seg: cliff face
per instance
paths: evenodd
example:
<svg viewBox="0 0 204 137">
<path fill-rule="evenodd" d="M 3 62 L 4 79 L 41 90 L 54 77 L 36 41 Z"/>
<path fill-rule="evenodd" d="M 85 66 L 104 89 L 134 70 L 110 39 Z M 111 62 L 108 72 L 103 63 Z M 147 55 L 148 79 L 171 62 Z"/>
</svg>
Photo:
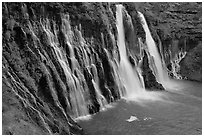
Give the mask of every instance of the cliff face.
<svg viewBox="0 0 204 137">
<path fill-rule="evenodd" d="M 172 70 L 177 69 L 172 67 L 176 66 L 171 64 L 176 60 L 178 55 L 182 52 L 189 52 L 188 56 L 194 54 L 196 54 L 194 48 L 197 46 L 202 49 L 202 46 L 198 44 L 202 43 L 202 3 L 198 2 L 169 2 L 167 3 L 164 2 L 160 3 L 134 3 L 136 9 L 144 13 L 146 17 L 151 30 L 151 32 L 155 41 L 159 47 L 157 47 L 161 50 L 167 66 L 169 69 L 169 75 L 173 74 Z M 182 73 L 183 70 L 184 72 L 187 65 L 188 67 L 187 61 L 182 62 L 180 66 L 182 70 L 181 72 L 179 68 L 177 73 L 183 77 L 192 80 L 198 80 L 193 77 L 194 73 L 190 74 L 198 69 L 193 67 L 189 68 L 188 75 L 186 73 Z M 200 57 L 196 57 L 200 59 L 191 60 L 193 64 L 199 64 L 199 68 L 202 68 L 202 62 Z M 202 79 L 200 76 L 199 81 Z M 185 61 L 189 59 L 184 59 Z"/>
<path fill-rule="evenodd" d="M 3 52 L 2 57 L 2 114 L 3 134 L 83 134 L 83 129 L 74 121 L 78 117 L 99 112 L 106 104 L 120 99 L 124 91 L 124 86 L 118 73 L 119 67 L 120 57 L 117 44 L 117 33 L 115 11 L 115 3 L 2 3 L 2 13 L 3 11 L 2 24 L 3 31 L 2 38 L 2 48 Z M 131 3 L 122 3 L 126 8 L 123 14 L 124 18 L 125 39 L 129 60 L 133 67 L 141 65 L 144 82 L 146 88 L 152 90 L 163 90 L 162 84 L 158 83 L 152 71 L 149 66 L 149 61 L 146 52 L 143 48 L 145 44 L 145 34 L 136 10 L 138 7 Z M 197 51 L 200 51 L 201 45 L 200 48 L 189 48 L 185 59 L 181 62 L 181 66 L 187 67 L 187 63 L 191 56 L 197 56 Z M 166 51 L 170 46 L 163 44 L 167 40 L 161 38 L 160 34 L 152 33 L 157 43 L 160 41 L 160 50 L 162 44 L 162 51 Z M 153 27 L 154 21 L 146 15 L 151 27 L 152 32 L 157 29 Z M 189 68 L 189 72 L 182 71 L 182 75 L 189 76 L 191 68 Z M 200 68 L 200 56 L 197 60 L 196 68 Z M 147 14 L 144 10 L 144 7 L 138 10 Z M 196 54 L 189 54 L 191 50 Z M 163 31 L 162 27 L 158 27 Z M 166 62 L 170 61 L 166 58 Z"/>
<path fill-rule="evenodd" d="M 188 52 L 186 56 L 180 63 L 181 68 L 180 72 L 182 76 L 183 76 L 187 79 L 191 80 L 200 81 L 202 82 L 202 45 L 201 43 L 199 44 Z"/>
<path fill-rule="evenodd" d="M 108 3 L 42 3 L 3 3 L 3 78 L 3 130 L 3 134 L 82 134 L 82 130 L 73 120 L 73 118 L 83 115 L 95 113 L 100 110 L 100 103 L 97 99 L 97 89 L 92 81 L 95 75 L 99 75 L 99 85 L 103 95 L 109 103 L 119 98 L 118 93 L 118 85 L 115 81 L 109 57 L 102 47 L 107 46 L 110 51 L 113 47 L 110 35 L 114 30 L 115 25 L 111 25 L 113 22 L 113 16 L 108 9 Z M 101 33 L 104 33 L 104 40 L 101 37 Z M 95 69 L 99 72 L 93 75 Z M 105 42 L 103 46 L 101 41 Z"/>
</svg>

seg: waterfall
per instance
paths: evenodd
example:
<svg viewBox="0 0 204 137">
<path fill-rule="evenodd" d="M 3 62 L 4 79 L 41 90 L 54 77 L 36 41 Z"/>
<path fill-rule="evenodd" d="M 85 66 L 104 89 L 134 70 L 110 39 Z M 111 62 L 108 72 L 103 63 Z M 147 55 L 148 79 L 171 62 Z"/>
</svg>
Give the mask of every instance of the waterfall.
<svg viewBox="0 0 204 137">
<path fill-rule="evenodd" d="M 42 24 L 42 27 L 47 35 L 50 45 L 53 49 L 56 55 L 57 59 L 61 66 L 63 70 L 68 84 L 71 92 L 70 91 L 70 96 L 73 114 L 73 117 L 77 117 L 85 115 L 88 115 L 88 111 L 84 97 L 85 96 L 82 88 L 81 87 L 80 83 L 76 76 L 73 75 L 71 71 L 76 67 L 78 62 L 76 60 L 74 56 L 73 49 L 73 48 L 70 42 L 71 38 L 71 30 L 70 32 L 69 28 L 70 26 L 68 25 L 66 21 L 65 24 L 68 26 L 63 26 L 65 30 L 66 28 L 69 33 L 67 33 L 66 37 L 67 37 L 66 41 L 70 52 L 71 64 L 71 66 L 69 64 L 67 59 L 66 54 L 63 49 L 59 47 L 59 44 L 57 39 L 57 35 L 52 33 L 49 28 L 50 28 L 50 24 L 48 19 L 45 24 Z M 56 32 L 56 30 L 53 31 Z M 71 67 L 71 70 L 70 69 Z"/>
<path fill-rule="evenodd" d="M 138 77 L 137 73 L 133 68 L 130 63 L 128 59 L 126 51 L 124 31 L 123 20 L 123 6 L 121 5 L 117 5 L 116 15 L 117 23 L 118 37 L 118 41 L 117 41 L 119 49 L 120 56 L 121 58 L 119 66 L 120 67 L 119 72 L 120 76 L 125 88 L 126 93 L 125 94 L 125 98 L 133 98 L 137 97 L 144 92 L 144 87 L 142 87 L 140 80 Z"/>
<path fill-rule="evenodd" d="M 151 62 L 153 62 L 151 67 L 153 69 L 154 73 L 156 76 L 157 81 L 159 82 L 165 87 L 167 86 L 166 82 L 170 80 L 169 79 L 166 68 L 165 67 L 164 61 L 162 60 L 157 47 L 152 37 L 146 21 L 143 14 L 139 12 L 138 11 L 139 16 L 140 16 L 143 28 L 146 34 L 146 42 L 148 50 L 150 54 L 150 58 L 149 56 Z"/>
<path fill-rule="evenodd" d="M 107 105 L 108 104 L 104 96 L 103 96 L 101 91 L 98 85 L 99 85 L 99 81 L 98 74 L 96 67 L 94 64 L 91 64 L 91 69 L 93 76 L 92 82 L 94 86 L 96 92 L 96 96 L 99 103 L 101 107 L 101 110 L 105 109 L 105 105 Z"/>
<path fill-rule="evenodd" d="M 62 32 L 64 33 L 65 37 L 65 46 L 67 47 L 63 47 L 59 46 L 59 42 L 57 36 L 57 31 L 58 31 L 55 26 L 56 25 L 53 21 L 53 31 L 51 31 L 51 27 L 50 22 L 49 20 L 42 21 L 41 24 L 42 28 L 46 35 L 47 36 L 49 45 L 52 47 L 53 51 L 56 56 L 56 59 L 59 63 L 65 75 L 67 84 L 70 92 L 69 95 L 70 97 L 69 102 L 71 106 L 72 116 L 76 120 L 80 119 L 80 118 L 84 119 L 84 116 L 89 116 L 89 114 L 88 105 L 92 105 L 92 104 L 89 91 L 87 91 L 87 88 L 91 88 L 87 85 L 88 82 L 92 84 L 93 86 L 93 92 L 94 90 L 96 96 L 96 100 L 100 106 L 100 110 L 104 110 L 106 104 L 107 105 L 108 104 L 106 98 L 103 96 L 101 91 L 99 87 L 99 79 L 97 69 L 95 65 L 96 61 L 95 62 L 94 57 L 91 52 L 94 52 L 95 56 L 97 53 L 91 49 L 90 45 L 87 45 L 84 38 L 83 38 L 80 30 L 76 29 L 73 32 L 70 25 L 69 17 L 67 14 L 62 20 Z M 83 77 L 83 72 L 82 74 L 83 69 L 80 65 L 75 55 L 78 49 L 78 52 L 80 48 L 81 54 L 81 58 L 87 70 L 88 76 L 89 74 L 92 78 L 88 80 L 90 81 L 85 81 Z M 75 47 L 76 51 L 73 51 Z"/>
<path fill-rule="evenodd" d="M 101 48 L 98 44 L 98 41 L 95 46 L 94 36 L 91 39 L 83 37 L 81 30 L 82 30 L 81 25 L 73 27 L 71 25 L 70 19 L 68 14 L 62 14 L 60 24 L 47 18 L 41 18 L 39 22 L 39 34 L 37 35 L 31 23 L 28 24 L 28 28 L 35 43 L 34 46 L 36 53 L 32 51 L 34 56 L 36 54 L 40 56 L 41 66 L 35 70 L 39 70 L 39 81 L 39 91 L 46 91 L 44 94 L 51 92 L 48 97 L 53 99 L 54 105 L 58 107 L 67 120 L 69 115 L 70 117 L 76 120 L 105 109 L 107 104 L 121 98 L 130 99 L 134 99 L 139 97 L 143 99 L 150 94 L 145 92 L 143 76 L 140 67 L 142 63 L 142 56 L 140 59 L 138 64 L 132 65 L 126 51 L 125 35 L 123 21 L 123 12 L 127 13 L 122 5 L 117 5 L 117 9 L 116 13 L 118 34 L 117 43 L 115 40 L 115 36 L 111 29 L 108 31 L 108 35 L 104 35 L 101 32 L 102 44 Z M 129 25 L 131 25 L 131 29 L 134 30 L 130 15 L 128 15 Z M 109 46 L 109 41 L 113 49 L 105 48 Z M 118 56 L 120 56 L 120 62 L 118 62 Z M 119 49 L 119 54 L 115 52 Z M 46 81 L 49 85 L 44 85 Z M 39 38 L 37 36 L 42 33 Z M 140 48 L 140 52 L 142 55 L 142 51 Z"/>
<path fill-rule="evenodd" d="M 163 92 L 147 92 L 154 90 L 163 90 L 162 85 L 166 85 L 175 86 L 168 81 L 168 76 L 165 69 L 164 58 L 160 56 L 163 48 L 157 48 L 151 34 L 144 17 L 141 13 L 133 10 L 128 4 L 104 3 L 45 3 L 41 4 L 23 3 L 14 4 L 4 3 L 3 8 L 4 18 L 3 16 L 2 49 L 2 86 L 3 110 L 5 115 L 12 113 L 15 109 L 17 115 L 10 115 L 4 119 L 4 123 L 10 119 L 10 124 L 5 125 L 4 133 L 13 134 L 20 133 L 24 130 L 16 127 L 20 124 L 23 126 L 28 123 L 34 129 L 27 132 L 35 133 L 52 134 L 81 134 L 83 130 L 75 121 L 88 119 L 97 113 L 100 113 L 96 117 L 103 115 L 105 113 L 100 111 L 107 110 L 110 106 L 117 107 L 121 107 L 121 103 L 128 107 L 124 102 L 136 102 L 136 106 L 141 105 L 147 105 L 156 100 L 163 99 L 162 96 L 167 95 Z M 183 47 L 183 43 L 178 42 L 177 48 L 168 46 L 164 52 L 170 51 L 168 54 L 164 53 L 168 57 L 166 63 L 171 62 L 172 68 L 170 73 L 177 78 L 182 78 L 178 73 L 180 69 L 179 62 L 182 63 L 181 69 L 185 69 L 185 66 L 186 60 L 181 61 L 186 55 L 186 50 L 176 50 Z M 140 14 L 142 25 L 138 20 Z M 12 13 L 16 13 L 14 19 Z M 181 87 L 178 83 L 175 87 Z M 145 30 L 146 36 L 142 35 Z M 180 74 L 189 72 L 185 71 Z M 174 50 L 179 52 L 173 52 Z"/>
<path fill-rule="evenodd" d="M 171 73 L 172 73 L 174 78 L 178 79 L 182 79 L 182 76 L 179 74 L 178 74 L 180 70 L 180 64 L 179 66 L 180 61 L 184 58 L 187 52 L 186 51 L 182 52 L 184 51 L 180 51 L 175 57 L 175 58 L 170 60 L 171 64 L 171 69 L 172 67 Z"/>
</svg>

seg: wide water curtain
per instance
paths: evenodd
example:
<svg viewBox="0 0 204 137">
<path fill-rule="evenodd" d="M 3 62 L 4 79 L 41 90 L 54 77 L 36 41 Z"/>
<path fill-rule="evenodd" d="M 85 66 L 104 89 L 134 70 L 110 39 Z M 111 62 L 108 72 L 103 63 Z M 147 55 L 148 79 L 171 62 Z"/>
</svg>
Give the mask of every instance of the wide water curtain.
<svg viewBox="0 0 204 137">
<path fill-rule="evenodd" d="M 130 63 L 128 59 L 126 51 L 124 27 L 123 24 L 123 10 L 125 10 L 123 6 L 121 5 L 117 5 L 116 17 L 117 21 L 118 39 L 117 43 L 119 48 L 120 58 L 120 68 L 119 73 L 120 75 L 125 88 L 125 95 L 123 95 L 127 98 L 133 98 L 138 96 L 144 91 L 144 87 L 142 87 L 140 80 L 138 77 L 137 73 L 133 68 Z"/>
<path fill-rule="evenodd" d="M 68 104 L 70 104 L 72 116 L 75 117 L 83 116 L 88 114 L 87 104 L 84 97 L 85 95 L 84 89 L 82 88 L 80 84 L 80 80 L 72 73 L 75 68 L 76 72 L 79 69 L 78 62 L 75 57 L 73 49 L 74 45 L 73 38 L 73 32 L 72 32 L 68 15 L 66 15 L 62 20 L 62 32 L 64 33 L 66 45 L 64 48 L 59 46 L 59 42 L 57 36 L 57 31 L 55 26 L 56 24 L 53 25 L 54 29 L 54 31 L 52 32 L 49 20 L 46 20 L 43 24 L 42 22 L 42 27 L 46 33 L 51 46 L 53 49 L 57 58 L 56 58 L 61 66 L 64 72 L 66 78 L 66 82 L 68 85 L 70 93 L 66 95 L 69 96 L 69 100 L 67 99 Z M 67 49 L 70 53 L 65 52 Z M 66 50 L 63 49 L 65 48 Z"/>
</svg>

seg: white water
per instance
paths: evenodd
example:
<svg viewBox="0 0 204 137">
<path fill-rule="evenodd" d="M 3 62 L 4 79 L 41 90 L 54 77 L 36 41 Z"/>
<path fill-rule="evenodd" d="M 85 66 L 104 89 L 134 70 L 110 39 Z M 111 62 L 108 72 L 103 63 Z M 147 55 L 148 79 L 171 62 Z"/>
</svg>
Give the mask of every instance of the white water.
<svg viewBox="0 0 204 137">
<path fill-rule="evenodd" d="M 103 96 L 101 91 L 98 85 L 99 85 L 99 81 L 98 74 L 96 67 L 94 64 L 91 64 L 91 68 L 93 76 L 92 82 L 96 92 L 96 96 L 97 100 L 101 107 L 99 108 L 102 110 L 106 107 L 104 106 L 108 104 L 107 101 L 104 96 Z"/>
<path fill-rule="evenodd" d="M 82 89 L 78 79 L 74 76 L 69 68 L 70 67 L 68 61 L 66 57 L 66 54 L 63 49 L 58 46 L 59 43 L 58 42 L 56 34 L 52 33 L 49 28 L 50 28 L 49 20 L 46 20 L 48 21 L 44 23 L 46 24 L 42 24 L 42 27 L 46 33 L 50 43 L 50 46 L 53 48 L 57 58 L 63 70 L 66 77 L 66 80 L 69 86 L 70 90 L 70 101 L 72 106 L 73 116 L 73 117 L 77 117 L 87 115 L 88 113 L 87 105 L 84 98 L 84 93 L 83 89 Z M 72 70 L 75 67 L 77 67 L 77 62 L 74 56 L 73 49 L 73 48 L 70 42 L 72 38 L 71 34 L 71 30 L 69 30 L 70 27 L 67 20 L 64 20 L 64 29 L 68 31 L 67 32 L 65 36 L 67 37 L 66 41 L 68 46 L 70 46 L 66 48 L 69 48 L 71 52 L 70 51 L 71 62 L 73 67 Z M 56 30 L 53 31 L 56 32 Z"/>
<path fill-rule="evenodd" d="M 153 60 L 152 60 L 154 64 L 154 66 L 150 67 L 154 69 L 153 70 L 156 76 L 157 81 L 161 83 L 164 87 L 167 87 L 167 83 L 169 80 L 167 72 L 165 68 L 162 60 L 156 45 L 152 37 L 149 29 L 143 14 L 139 12 L 138 13 L 141 19 L 143 28 L 146 34 L 146 42 L 148 50 Z"/>
<path fill-rule="evenodd" d="M 126 91 L 125 98 L 136 98 L 142 94 L 145 90 L 140 83 L 141 83 L 136 72 L 132 67 L 128 60 L 126 51 L 124 31 L 123 20 L 123 16 L 122 14 L 123 10 L 123 6 L 121 5 L 117 5 L 117 9 L 116 14 L 117 22 L 118 38 L 118 42 L 120 57 L 121 57 L 119 69 L 119 73 L 121 77 L 123 83 Z"/>
<path fill-rule="evenodd" d="M 171 60 L 171 64 L 172 68 L 171 72 L 173 73 L 173 77 L 177 79 L 182 79 L 182 76 L 179 74 L 178 74 L 180 70 L 180 65 L 179 64 L 181 60 L 185 57 L 186 53 L 187 52 L 180 51 L 176 56 L 175 58 Z"/>
<path fill-rule="evenodd" d="M 50 25 L 49 21 L 42 23 L 42 28 L 46 33 L 49 40 L 48 41 L 50 45 L 53 49 L 60 64 L 65 74 L 67 83 L 68 83 L 70 90 L 70 99 L 69 101 L 72 107 L 73 115 L 74 118 L 84 118 L 89 116 L 87 105 L 89 98 L 86 94 L 86 90 L 81 85 L 81 80 L 73 74 L 74 70 L 80 71 L 80 67 L 78 62 L 75 57 L 73 47 L 74 49 L 75 44 L 73 44 L 74 40 L 74 34 L 78 38 L 82 52 L 83 60 L 85 62 L 85 66 L 87 66 L 89 72 L 91 72 L 90 67 L 92 70 L 92 77 L 93 75 L 92 83 L 94 87 L 96 92 L 96 96 L 97 100 L 100 105 L 100 109 L 103 110 L 107 106 L 107 102 L 101 91 L 99 87 L 99 82 L 98 73 L 93 61 L 92 56 L 90 56 L 91 52 L 89 50 L 89 46 L 83 41 L 85 41 L 82 36 L 80 30 L 74 30 L 79 33 L 77 35 L 72 32 L 69 20 L 69 17 L 65 16 L 63 20 L 62 30 L 66 37 L 66 42 L 68 46 L 65 48 L 69 48 L 70 53 L 71 65 L 70 67 L 66 54 L 63 48 L 59 46 L 59 42 L 58 42 L 56 29 L 54 29 L 54 34 L 50 29 Z M 132 99 L 134 100 L 139 97 L 139 99 L 154 99 L 158 96 L 154 93 L 149 93 L 145 92 L 143 78 L 140 73 L 141 70 L 138 68 L 133 68 L 128 59 L 126 51 L 124 27 L 123 24 L 123 16 L 122 14 L 124 6 L 118 4 L 116 14 L 117 19 L 118 39 L 117 43 L 119 48 L 120 56 L 120 61 L 118 70 L 119 74 L 118 76 L 114 69 L 114 74 L 115 78 L 118 83 L 122 83 L 120 89 L 119 87 L 120 96 L 130 100 Z M 110 61 L 115 70 L 116 67 L 114 63 Z M 107 55 L 108 55 L 108 51 L 104 49 Z M 146 38 L 149 39 L 149 37 Z M 150 37 L 151 39 L 151 34 Z"/>
<path fill-rule="evenodd" d="M 49 44 L 53 49 L 54 53 L 56 54 L 56 58 L 61 66 L 64 72 L 66 79 L 66 81 L 69 87 L 70 95 L 70 100 L 67 100 L 67 104 L 71 103 L 72 117 L 75 118 L 80 118 L 84 119 L 89 117 L 89 113 L 88 108 L 87 106 L 90 100 L 89 95 L 86 90 L 82 85 L 84 85 L 82 83 L 86 84 L 85 80 L 79 75 L 81 75 L 79 63 L 75 57 L 74 52 L 74 34 L 78 41 L 76 42 L 80 43 L 80 44 L 82 51 L 83 56 L 83 60 L 88 68 L 89 74 L 92 67 L 93 75 L 92 83 L 95 89 L 96 94 L 96 98 L 100 105 L 100 109 L 103 110 L 107 102 L 104 96 L 103 96 L 99 87 L 99 82 L 98 73 L 96 67 L 93 63 L 93 62 L 92 58 L 88 56 L 89 48 L 88 50 L 88 45 L 86 45 L 80 31 L 79 30 L 75 30 L 76 35 L 71 29 L 69 18 L 68 16 L 65 16 L 62 21 L 62 30 L 64 34 L 65 34 L 67 47 L 64 47 L 69 49 L 69 55 L 71 62 L 71 67 L 69 64 L 65 50 L 61 47 L 60 48 L 59 43 L 57 37 L 57 30 L 54 24 L 54 34 L 51 30 L 49 19 L 43 22 L 41 22 L 42 27 L 44 31 L 47 35 Z M 76 74 L 73 74 L 75 70 Z M 87 87 L 87 85 L 84 86 Z M 74 76 L 77 75 L 79 76 Z"/>
</svg>

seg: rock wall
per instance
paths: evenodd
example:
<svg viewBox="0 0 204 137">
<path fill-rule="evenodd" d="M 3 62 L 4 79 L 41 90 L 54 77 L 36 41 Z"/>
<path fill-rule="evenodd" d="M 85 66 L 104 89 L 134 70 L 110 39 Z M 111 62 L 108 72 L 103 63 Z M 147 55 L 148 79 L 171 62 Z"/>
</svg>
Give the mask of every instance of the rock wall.
<svg viewBox="0 0 204 137">
<path fill-rule="evenodd" d="M 126 8 L 127 12 L 124 12 L 124 21 L 125 37 L 127 49 L 129 55 L 129 59 L 132 65 L 134 66 L 141 67 L 142 73 L 141 75 L 143 76 L 145 88 L 149 90 L 164 90 L 164 86 L 163 88 L 162 84 L 158 83 L 155 76 L 150 68 L 150 67 L 148 59 L 147 54 L 146 52 L 150 53 L 149 52 L 147 49 L 145 32 L 143 29 L 141 20 L 135 7 L 130 3 L 126 3 L 128 4 L 124 4 Z"/>
<path fill-rule="evenodd" d="M 146 18 L 154 39 L 158 46 L 161 40 L 162 46 L 158 47 L 158 48 L 163 51 L 163 56 L 165 61 L 168 68 L 174 67 L 171 65 L 171 60 L 174 56 L 178 56 L 179 51 L 184 50 L 190 53 L 194 51 L 190 50 L 194 48 L 199 45 L 198 44 L 202 42 L 202 3 L 198 2 L 166 2 L 158 3 L 160 2 L 152 3 L 144 3 L 134 3 L 131 5 L 135 5 L 136 9 L 140 11 L 144 14 Z M 178 74 L 181 74 L 182 78 L 187 78 L 193 80 L 194 78 L 192 77 L 194 73 L 188 75 L 188 76 L 183 73 L 179 71 Z M 202 68 L 202 60 L 200 57 L 198 64 L 197 64 L 198 59 L 194 62 Z M 181 64 L 181 68 L 187 66 L 186 62 Z M 193 72 L 194 68 L 188 68 L 192 70 L 189 73 Z"/>
<path fill-rule="evenodd" d="M 110 35 L 115 32 L 114 27 L 114 18 L 111 12 L 108 8 L 108 3 L 3 3 L 3 55 L 2 59 L 3 65 L 3 82 L 2 86 L 3 92 L 3 134 L 83 134 L 82 130 L 73 119 L 81 115 L 97 113 L 102 107 L 98 99 L 103 100 L 97 95 L 98 91 L 95 85 L 93 70 L 95 66 L 97 70 L 99 79 L 99 85 L 103 95 L 109 103 L 120 98 L 119 94 L 118 85 L 115 80 L 113 69 L 110 63 L 110 59 L 103 47 L 105 47 L 109 50 L 113 50 L 113 43 Z M 101 33 L 104 34 L 102 40 Z M 81 106 L 88 107 L 83 109 Z M 84 111 L 88 108 L 88 112 Z"/>
<path fill-rule="evenodd" d="M 189 80 L 193 80 L 202 82 L 202 45 L 201 43 L 199 44 L 187 53 L 186 57 L 180 62 L 181 70 L 180 72 L 182 76 L 183 76 L 187 79 Z"/>
<path fill-rule="evenodd" d="M 2 123 L 3 134 L 83 134 L 83 129 L 76 123 L 75 118 L 82 116 L 99 112 L 106 104 L 120 99 L 124 89 L 119 76 L 118 71 L 120 59 L 117 43 L 117 34 L 115 14 L 115 3 L 32 3 L 2 3 L 2 28 L 3 32 L 2 37 Z M 140 6 L 130 3 L 122 3 L 126 9 L 124 12 L 124 19 L 125 37 L 129 60 L 133 67 L 137 66 L 141 66 L 144 83 L 146 88 L 152 90 L 158 89 L 163 90 L 162 85 L 157 82 L 149 66 L 147 55 L 142 45 L 145 45 L 145 34 L 136 10 L 137 9 L 146 14 L 147 19 L 156 42 L 159 43 L 161 51 L 165 51 L 168 44 L 163 44 L 167 39 L 165 34 L 164 40 L 161 34 L 156 35 L 157 29 L 153 27 L 154 22 L 145 10 L 145 6 Z M 188 58 L 181 62 L 181 66 L 185 66 L 191 56 L 196 56 L 200 50 L 201 46 L 198 48 L 188 48 L 194 52 L 185 56 Z M 199 68 L 201 58 L 199 57 L 195 66 Z M 187 72 L 183 71 L 182 75 L 188 77 L 191 71 Z M 181 70 L 186 70 L 186 68 L 181 67 Z M 187 38 L 187 43 L 190 42 Z M 158 27 L 162 30 L 162 27 Z"/>
</svg>

